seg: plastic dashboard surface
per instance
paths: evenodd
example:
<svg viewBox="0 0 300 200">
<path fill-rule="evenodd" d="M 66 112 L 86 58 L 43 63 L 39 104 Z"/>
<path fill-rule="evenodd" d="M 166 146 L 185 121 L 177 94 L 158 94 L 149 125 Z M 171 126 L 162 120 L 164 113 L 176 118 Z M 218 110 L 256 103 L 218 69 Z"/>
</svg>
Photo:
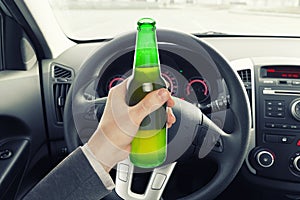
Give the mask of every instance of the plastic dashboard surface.
<svg viewBox="0 0 300 200">
<path fill-rule="evenodd" d="M 250 70 L 250 85 L 246 85 L 251 91 L 250 100 L 252 103 L 252 108 L 253 126 L 251 131 L 252 139 L 249 150 L 249 156 L 245 163 L 246 169 L 242 171 L 246 177 L 258 184 L 267 185 L 272 187 L 294 191 L 300 191 L 300 178 L 290 166 L 291 162 L 290 160 L 300 148 L 295 145 L 300 136 L 298 131 L 293 131 L 286 134 L 295 136 L 290 149 L 287 144 L 267 143 L 265 139 L 265 134 L 285 134 L 286 130 L 281 129 L 275 130 L 265 127 L 265 123 L 275 121 L 271 118 L 265 119 L 265 104 L 267 100 L 278 100 L 268 98 L 263 95 L 264 89 L 268 88 L 290 90 L 300 90 L 300 87 L 289 85 L 279 85 L 276 79 L 274 83 L 275 85 L 267 86 L 259 76 L 259 67 L 267 65 L 284 65 L 291 64 L 300 66 L 300 46 L 300 38 L 253 37 L 212 37 L 210 38 L 201 38 L 223 55 L 226 59 L 232 63 L 233 69 L 237 71 Z M 79 44 L 71 48 L 54 60 L 43 60 L 43 73 L 44 93 L 46 97 L 46 108 L 50 138 L 56 140 L 63 137 L 63 124 L 56 123 L 53 96 L 53 83 L 51 76 L 53 63 L 57 63 L 66 67 L 73 71 L 75 75 L 80 70 L 80 66 L 90 53 L 100 46 L 106 44 L 104 43 L 85 43 Z M 191 66 L 184 59 L 177 55 L 178 62 L 175 64 L 168 63 L 168 57 L 176 57 L 176 55 L 171 55 L 166 52 L 161 52 L 162 70 L 164 77 L 169 83 L 174 96 L 188 99 L 187 90 L 190 81 L 203 78 L 200 74 L 194 71 L 195 66 Z M 121 71 L 107 70 L 105 76 L 99 82 L 100 86 L 98 92 L 99 97 L 107 95 L 109 88 L 129 75 L 132 65 L 133 53 L 129 53 L 126 58 L 121 58 L 114 63 Z M 262 167 L 257 164 L 257 153 L 252 154 L 251 150 L 261 148 L 265 150 L 270 150 L 274 158 L 274 164 L 269 167 Z M 280 124 L 293 124 L 298 125 L 298 121 L 293 118 L 289 113 L 290 109 L 290 103 L 300 95 L 288 96 L 287 103 L 285 109 L 288 117 L 281 119 Z M 204 78 L 204 82 L 207 86 L 209 92 L 205 93 L 205 87 L 200 81 L 194 83 L 201 87 L 200 91 L 204 92 L 202 98 L 203 103 L 209 101 L 205 94 L 209 94 L 210 83 L 206 83 Z M 289 149 L 287 154 L 278 153 L 286 150 Z M 283 165 L 284 173 L 280 170 Z M 163 66 L 168 64 L 171 68 Z M 273 174 L 282 174 L 277 176 Z"/>
</svg>

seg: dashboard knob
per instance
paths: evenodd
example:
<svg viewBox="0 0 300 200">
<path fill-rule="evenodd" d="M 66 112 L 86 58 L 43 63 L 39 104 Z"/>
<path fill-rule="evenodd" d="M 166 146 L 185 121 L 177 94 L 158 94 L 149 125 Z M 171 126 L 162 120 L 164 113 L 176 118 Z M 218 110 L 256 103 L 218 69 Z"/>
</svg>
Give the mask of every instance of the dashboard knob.
<svg viewBox="0 0 300 200">
<path fill-rule="evenodd" d="M 298 99 L 294 100 L 291 104 L 291 112 L 292 116 L 297 120 L 300 121 L 300 99 Z"/>
<path fill-rule="evenodd" d="M 300 156 L 296 156 L 293 161 L 293 165 L 295 170 L 299 172 L 300 172 Z"/>
<path fill-rule="evenodd" d="M 272 166 L 274 162 L 274 157 L 272 153 L 266 150 L 261 150 L 263 151 L 258 152 L 256 156 L 256 159 L 258 163 L 261 167 L 267 168 Z"/>
</svg>

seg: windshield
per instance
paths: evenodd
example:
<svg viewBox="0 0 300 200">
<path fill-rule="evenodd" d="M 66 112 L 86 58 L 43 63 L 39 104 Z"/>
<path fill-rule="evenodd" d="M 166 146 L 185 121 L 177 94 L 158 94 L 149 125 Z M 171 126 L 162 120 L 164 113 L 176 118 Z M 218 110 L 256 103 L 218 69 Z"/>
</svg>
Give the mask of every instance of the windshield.
<svg viewBox="0 0 300 200">
<path fill-rule="evenodd" d="M 129 31 L 136 30 L 136 22 L 143 17 L 150 17 L 156 20 L 157 24 L 157 28 L 165 28 L 178 30 L 189 33 L 200 34 L 219 34 L 242 35 L 290 36 L 300 36 L 300 0 L 199 0 L 49 0 L 57 20 L 65 34 L 70 38 L 78 40 L 83 40 L 104 39 L 111 38 L 118 34 Z"/>
</svg>

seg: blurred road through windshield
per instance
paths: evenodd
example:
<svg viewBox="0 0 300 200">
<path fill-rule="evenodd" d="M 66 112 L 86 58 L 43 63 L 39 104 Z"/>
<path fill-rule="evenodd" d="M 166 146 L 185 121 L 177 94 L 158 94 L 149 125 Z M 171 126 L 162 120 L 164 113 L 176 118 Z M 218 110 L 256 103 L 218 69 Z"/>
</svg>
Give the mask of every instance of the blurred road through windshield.
<svg viewBox="0 0 300 200">
<path fill-rule="evenodd" d="M 199 0 L 135 0 L 49 0 L 55 15 L 61 27 L 67 36 L 73 39 L 80 40 L 105 39 L 114 37 L 115 35 L 129 31 L 135 30 L 137 20 L 143 17 L 153 17 L 157 22 L 157 28 L 165 28 L 178 30 L 189 33 L 201 33 L 210 31 L 236 35 L 256 35 L 279 36 L 300 36 L 300 0 L 274 0 L 270 1 L 266 0 Z"/>
</svg>

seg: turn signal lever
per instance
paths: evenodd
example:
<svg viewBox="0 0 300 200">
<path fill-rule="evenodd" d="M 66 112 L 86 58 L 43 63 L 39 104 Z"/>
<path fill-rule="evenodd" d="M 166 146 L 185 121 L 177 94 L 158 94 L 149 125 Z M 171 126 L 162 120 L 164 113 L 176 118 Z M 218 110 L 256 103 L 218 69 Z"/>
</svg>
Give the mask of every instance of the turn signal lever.
<svg viewBox="0 0 300 200">
<path fill-rule="evenodd" d="M 216 100 L 211 102 L 210 104 L 203 105 L 199 104 L 198 108 L 199 107 L 203 113 L 208 114 L 208 113 L 212 113 L 225 110 L 229 108 L 230 106 L 230 97 L 228 94 L 228 96 Z"/>
</svg>

